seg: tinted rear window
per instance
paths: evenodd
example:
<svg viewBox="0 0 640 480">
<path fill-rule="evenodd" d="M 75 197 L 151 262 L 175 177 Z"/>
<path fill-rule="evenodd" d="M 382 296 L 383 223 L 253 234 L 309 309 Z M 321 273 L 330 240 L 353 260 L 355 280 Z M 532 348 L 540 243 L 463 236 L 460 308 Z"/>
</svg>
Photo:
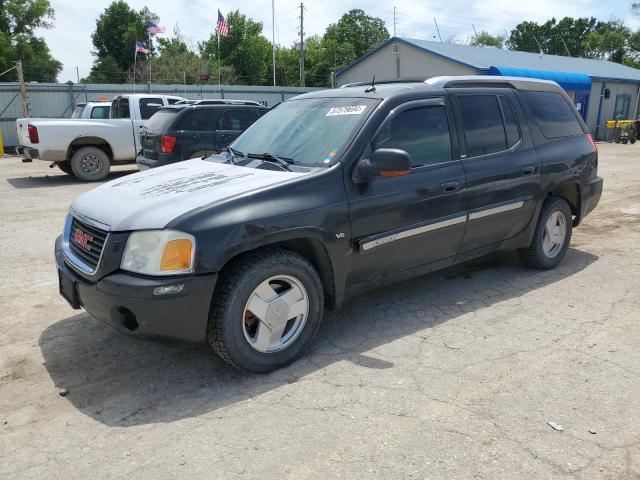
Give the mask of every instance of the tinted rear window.
<svg viewBox="0 0 640 480">
<path fill-rule="evenodd" d="M 507 150 L 507 143 L 503 121 L 497 97 L 493 95 L 459 95 L 458 100 L 463 126 L 467 150 L 467 157 L 479 156 Z"/>
<path fill-rule="evenodd" d="M 118 97 L 112 101 L 111 108 L 111 118 L 116 119 L 121 119 L 130 118 L 130 113 L 129 102 L 128 98 Z"/>
<path fill-rule="evenodd" d="M 233 130 L 238 131 L 246 129 L 249 126 L 256 120 L 256 117 L 253 109 L 231 109 L 224 111 L 219 122 L 219 128 L 222 130 Z"/>
<path fill-rule="evenodd" d="M 146 123 L 146 127 L 150 130 L 157 131 L 166 130 L 174 119 L 176 115 L 180 110 L 170 109 L 161 109 L 154 114 Z"/>
<path fill-rule="evenodd" d="M 215 113 L 209 109 L 196 108 L 185 114 L 181 119 L 177 128 L 177 130 L 192 131 L 204 131 L 209 118 L 215 115 Z"/>
<path fill-rule="evenodd" d="M 149 119 L 157 110 L 163 106 L 163 102 L 162 98 L 143 98 L 139 100 L 140 114 L 142 119 L 145 120 Z"/>
<path fill-rule="evenodd" d="M 505 130 L 507 135 L 508 147 L 510 148 L 516 144 L 520 139 L 520 132 L 517 119 L 510 101 L 506 97 L 500 96 L 499 99 L 504 118 Z"/>
<path fill-rule="evenodd" d="M 572 108 L 561 94 L 552 92 L 522 92 L 521 94 L 532 113 L 537 124 L 546 138 L 551 139 L 585 134 L 577 118 L 576 114 Z"/>
</svg>

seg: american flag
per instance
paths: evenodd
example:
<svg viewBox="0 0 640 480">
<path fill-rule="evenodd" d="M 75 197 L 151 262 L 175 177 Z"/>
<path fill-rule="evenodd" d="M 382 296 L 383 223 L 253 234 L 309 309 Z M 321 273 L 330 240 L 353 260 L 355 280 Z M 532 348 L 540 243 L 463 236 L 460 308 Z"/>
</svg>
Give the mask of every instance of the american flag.
<svg viewBox="0 0 640 480">
<path fill-rule="evenodd" d="M 138 52 L 145 54 L 147 54 L 149 53 L 149 49 L 146 48 L 140 41 L 136 41 L 135 51 Z"/>
<path fill-rule="evenodd" d="M 159 26 L 153 22 L 149 21 L 148 24 L 148 33 L 149 35 L 153 35 L 166 32 L 165 31 L 165 27 Z"/>
<path fill-rule="evenodd" d="M 217 28 L 219 35 L 223 37 L 227 37 L 229 34 L 229 26 L 227 21 L 223 15 L 221 13 L 219 9 L 218 11 L 218 15 Z"/>
</svg>

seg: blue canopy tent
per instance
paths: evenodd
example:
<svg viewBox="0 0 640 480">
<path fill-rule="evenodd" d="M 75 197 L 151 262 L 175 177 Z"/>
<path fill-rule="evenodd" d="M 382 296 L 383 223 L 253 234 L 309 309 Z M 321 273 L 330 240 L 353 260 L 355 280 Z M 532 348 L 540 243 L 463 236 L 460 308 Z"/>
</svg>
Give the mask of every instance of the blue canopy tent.
<svg viewBox="0 0 640 480">
<path fill-rule="evenodd" d="M 488 73 L 491 75 L 534 78 L 538 79 L 551 80 L 557 82 L 564 90 L 579 92 L 590 92 L 592 83 L 590 76 L 582 73 L 564 72 L 516 68 L 491 66 Z"/>
</svg>

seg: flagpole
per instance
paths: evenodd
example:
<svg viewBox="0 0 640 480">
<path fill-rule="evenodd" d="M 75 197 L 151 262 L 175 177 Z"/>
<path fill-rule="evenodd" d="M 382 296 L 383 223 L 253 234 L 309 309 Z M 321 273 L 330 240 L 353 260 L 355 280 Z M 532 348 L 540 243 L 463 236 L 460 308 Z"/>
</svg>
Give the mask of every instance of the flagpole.
<svg viewBox="0 0 640 480">
<path fill-rule="evenodd" d="M 133 80 L 133 92 L 135 95 L 136 85 L 136 75 L 137 51 L 138 53 L 137 45 L 136 46 L 134 56 L 134 61 Z"/>
<path fill-rule="evenodd" d="M 218 75 L 219 93 L 220 97 L 222 97 L 221 84 L 221 68 L 220 47 L 220 35 L 219 28 L 216 28 L 217 38 L 218 58 Z"/>
<path fill-rule="evenodd" d="M 151 81 L 152 83 L 151 74 L 151 59 L 152 45 L 151 34 L 148 28 L 149 53 L 147 55 L 148 70 L 149 78 L 149 93 L 151 93 Z"/>
</svg>

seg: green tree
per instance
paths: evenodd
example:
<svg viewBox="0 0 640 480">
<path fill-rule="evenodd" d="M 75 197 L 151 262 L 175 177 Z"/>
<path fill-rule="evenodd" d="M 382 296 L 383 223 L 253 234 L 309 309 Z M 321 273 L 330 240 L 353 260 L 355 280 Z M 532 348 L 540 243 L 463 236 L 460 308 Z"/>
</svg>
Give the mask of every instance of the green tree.
<svg viewBox="0 0 640 480">
<path fill-rule="evenodd" d="M 566 17 L 558 21 L 553 18 L 542 24 L 526 21 L 519 24 L 512 31 L 508 43 L 509 47 L 514 50 L 537 53 L 541 51 L 546 54 L 581 57 L 587 56 L 588 52 L 585 43 L 590 34 L 596 30 L 596 18 L 576 18 Z"/>
<path fill-rule="evenodd" d="M 180 32 L 178 28 L 175 28 L 173 37 L 169 38 L 158 37 L 157 42 L 157 55 L 151 58 L 151 64 L 153 81 L 157 83 L 169 84 L 182 83 L 186 80 L 186 84 L 198 84 L 200 81 L 200 75 L 207 72 L 207 65 L 204 59 L 194 51 L 190 49 L 184 37 Z"/>
<path fill-rule="evenodd" d="M 97 83 L 106 72 L 104 69 L 106 65 L 113 67 L 113 61 L 104 59 L 110 56 L 116 62 L 117 70 L 110 75 L 122 79 L 133 66 L 136 40 L 147 42 L 147 22 L 151 20 L 157 21 L 158 17 L 146 7 L 138 11 L 131 9 L 125 0 L 118 0 L 110 4 L 97 19 L 95 31 L 92 35 L 92 41 L 95 49 L 93 54 L 97 57 L 87 81 Z"/>
<path fill-rule="evenodd" d="M 205 60 L 211 73 L 217 75 L 218 66 L 220 65 L 234 68 L 237 81 L 242 84 L 269 85 L 272 73 L 271 58 L 271 44 L 262 34 L 263 26 L 261 22 L 257 22 L 236 10 L 229 13 L 227 19 L 229 26 L 229 36 L 220 38 L 220 57 L 218 58 L 218 42 L 216 34 L 212 34 L 207 41 L 200 43 L 199 47 L 202 56 Z"/>
<path fill-rule="evenodd" d="M 471 45 L 478 46 L 487 46 L 492 47 L 503 48 L 505 43 L 506 37 L 501 35 L 496 35 L 494 36 L 485 31 L 481 31 L 481 32 L 473 36 L 470 42 Z"/>
<path fill-rule="evenodd" d="M 34 81 L 55 82 L 58 74 L 62 68 L 62 64 L 53 57 L 45 41 L 34 33 L 36 28 L 51 28 L 54 17 L 54 12 L 48 0 L 0 0 L 0 72 L 12 67 L 17 60 L 22 60 L 25 81 Z M 3 76 L 2 81 L 13 81 L 18 80 L 15 71 Z"/>
<path fill-rule="evenodd" d="M 596 25 L 595 30 L 589 34 L 585 41 L 585 47 L 588 57 L 607 60 L 619 63 L 623 63 L 629 54 L 629 43 L 632 37 L 632 32 L 623 22 L 615 20 L 615 21 L 600 22 Z"/>
<path fill-rule="evenodd" d="M 357 9 L 353 9 L 343 15 L 337 23 L 329 25 L 324 36 L 327 40 L 331 39 L 340 44 L 350 44 L 353 49 L 353 53 L 355 56 L 351 61 L 377 46 L 385 40 L 389 38 L 389 33 L 382 19 L 367 15 L 363 10 Z"/>
<path fill-rule="evenodd" d="M 109 54 L 96 59 L 88 77 L 81 79 L 81 82 L 86 83 L 121 83 L 125 81 L 125 78 L 116 60 L 112 55 Z"/>
</svg>

